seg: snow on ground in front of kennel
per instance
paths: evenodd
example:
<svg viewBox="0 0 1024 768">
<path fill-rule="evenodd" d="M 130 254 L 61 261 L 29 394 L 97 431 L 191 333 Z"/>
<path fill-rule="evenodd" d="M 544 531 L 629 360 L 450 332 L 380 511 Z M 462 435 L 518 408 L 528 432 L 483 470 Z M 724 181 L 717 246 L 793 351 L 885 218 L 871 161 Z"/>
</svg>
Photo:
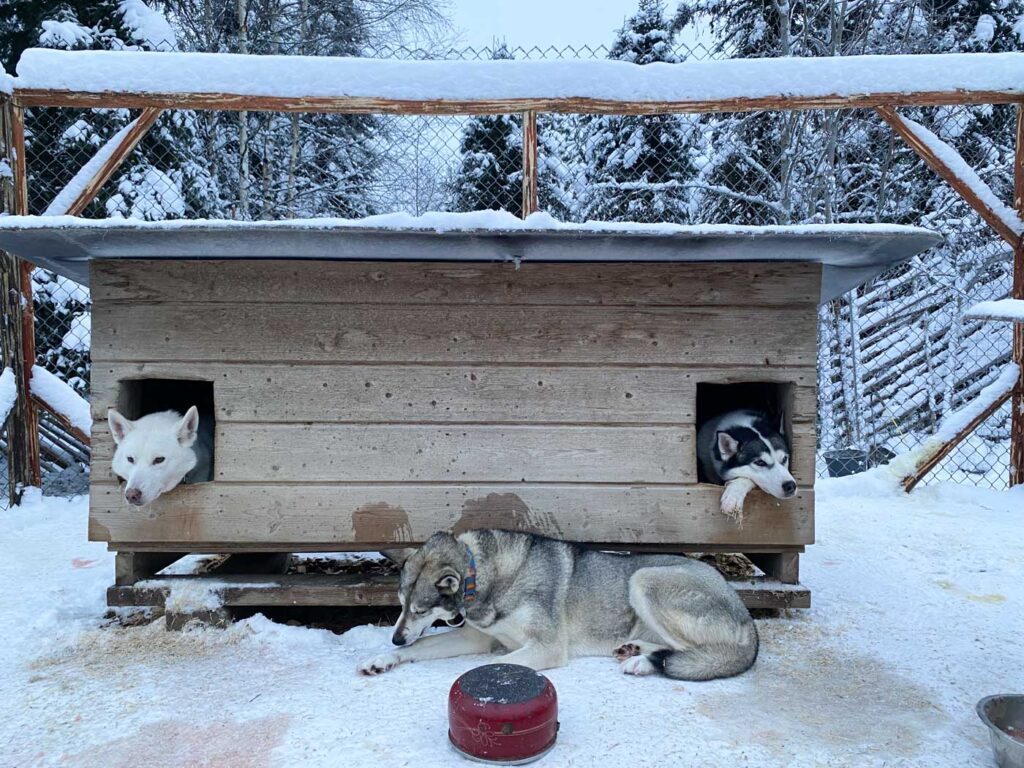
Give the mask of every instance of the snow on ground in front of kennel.
<svg viewBox="0 0 1024 768">
<path fill-rule="evenodd" d="M 622 676 L 611 658 L 584 658 L 547 673 L 559 692 L 561 730 L 556 750 L 541 764 L 553 766 L 990 766 L 987 735 L 974 713 L 974 703 L 986 694 L 1024 689 L 1019 642 L 1024 633 L 1024 494 L 945 485 L 925 486 L 906 497 L 880 469 L 867 475 L 818 482 L 818 541 L 803 558 L 803 580 L 813 591 L 813 609 L 759 623 L 763 649 L 754 670 L 733 680 L 698 683 Z M 0 750 L 7 765 L 131 766 L 141 759 L 151 766 L 449 766 L 461 764 L 445 740 L 447 689 L 458 675 L 488 659 L 472 657 L 406 665 L 377 679 L 355 674 L 357 661 L 388 647 L 389 630 L 365 625 L 338 637 L 326 631 L 278 625 L 258 616 L 223 630 L 165 631 L 162 622 L 135 628 L 103 627 L 104 591 L 112 577 L 112 557 L 101 544 L 86 542 L 86 500 L 43 499 L 30 493 L 22 506 L 6 513 L 0 565 L 0 666 Z"/>
</svg>

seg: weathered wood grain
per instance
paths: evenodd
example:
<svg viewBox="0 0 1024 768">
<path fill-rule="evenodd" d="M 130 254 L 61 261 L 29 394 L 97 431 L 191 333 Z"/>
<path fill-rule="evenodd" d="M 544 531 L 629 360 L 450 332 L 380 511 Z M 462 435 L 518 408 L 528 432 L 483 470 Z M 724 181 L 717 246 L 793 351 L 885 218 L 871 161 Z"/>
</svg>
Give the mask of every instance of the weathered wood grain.
<svg viewBox="0 0 1024 768">
<path fill-rule="evenodd" d="M 98 303 L 115 301 L 248 303 L 317 302 L 418 305 L 455 304 L 655 306 L 816 306 L 819 297 L 821 265 L 810 263 L 604 263 L 600 264 L 512 263 L 355 262 L 279 260 L 243 261 L 231 260 L 187 261 L 108 260 L 91 262 L 90 282 L 93 300 Z"/>
<path fill-rule="evenodd" d="M 95 421 L 105 421 L 107 409 L 117 405 L 119 381 L 149 378 L 194 379 L 214 382 L 216 414 L 218 422 L 361 422 L 390 423 L 423 422 L 468 423 L 695 424 L 697 383 L 786 382 L 794 383 L 793 422 L 806 423 L 814 418 L 816 403 L 816 372 L 814 368 L 628 368 L 497 366 L 306 365 L 189 363 L 93 364 L 90 400 Z"/>
<path fill-rule="evenodd" d="M 230 482 L 535 482 L 684 483 L 696 481 L 692 429 L 672 427 L 602 427 L 464 426 L 248 424 L 218 425 L 215 438 L 215 480 Z M 105 450 L 94 457 L 94 469 L 100 477 L 109 473 Z"/>
<path fill-rule="evenodd" d="M 226 578 L 209 577 L 206 581 L 223 586 L 219 594 L 227 607 L 289 607 L 297 605 L 319 607 L 372 606 L 394 606 L 399 604 L 397 593 L 398 577 L 389 575 L 311 574 L 271 577 L 255 575 Z M 748 608 L 810 608 L 810 593 L 806 588 L 770 579 L 759 578 L 730 582 Z M 108 589 L 107 598 L 110 607 L 163 606 L 168 592 L 175 582 L 187 577 L 164 577 L 147 582 L 145 586 L 115 586 Z"/>
<path fill-rule="evenodd" d="M 130 585 L 153 576 L 161 570 L 187 554 L 183 552 L 136 552 L 125 551 L 117 553 L 115 560 L 115 585 Z"/>
<path fill-rule="evenodd" d="M 523 170 L 522 193 L 522 216 L 526 217 L 538 210 L 538 140 L 537 113 L 533 110 L 522 113 L 522 160 Z"/>
<path fill-rule="evenodd" d="M 816 308 L 775 308 L 768 322 L 764 312 L 750 307 L 706 308 L 532 307 L 458 307 L 303 304 L 116 304 L 101 302 L 93 306 L 92 349 L 93 361 L 330 362 L 474 362 L 732 365 L 809 366 L 816 362 Z"/>
<path fill-rule="evenodd" d="M 162 547 L 194 551 L 230 551 L 235 547 L 266 547 L 273 551 L 325 551 L 419 543 L 438 530 L 462 530 L 479 527 L 503 527 L 536 532 L 574 540 L 622 545 L 661 543 L 734 546 L 745 552 L 744 545 L 789 547 L 813 543 L 813 489 L 804 489 L 793 499 L 780 502 L 756 490 L 748 496 L 742 528 L 718 511 L 721 487 L 706 485 L 682 487 L 637 487 L 511 484 L 505 485 L 292 485 L 212 483 L 179 487 L 142 510 L 128 507 L 117 486 L 93 480 L 89 530 L 90 540 L 108 541 L 115 550 L 131 544 L 157 543 Z"/>
<path fill-rule="evenodd" d="M 437 482 L 448 483 L 495 482 L 614 483 L 694 483 L 697 479 L 694 427 L 616 427 L 481 425 L 363 425 L 218 423 L 215 436 L 215 482 L 268 482 L 291 483 L 322 482 Z M 792 472 L 800 485 L 813 485 L 815 435 L 809 425 L 794 426 Z M 93 438 L 92 477 L 114 480 L 110 464 L 114 447 L 105 422 L 97 422 Z"/>
<path fill-rule="evenodd" d="M 924 106 L 1015 103 L 1021 100 L 1020 92 L 971 90 L 899 92 L 877 92 L 854 95 L 779 95 L 722 99 L 675 101 L 621 101 L 579 97 L 449 100 L 407 100 L 360 97 L 273 97 L 220 93 L 84 92 L 50 89 L 20 88 L 14 94 L 14 102 L 25 107 L 50 106 L 96 109 L 160 107 L 170 109 L 341 113 L 348 114 L 413 114 L 458 115 L 508 114 L 529 111 L 574 114 L 654 114 L 736 112 L 768 110 L 839 109 L 880 106 Z"/>
</svg>

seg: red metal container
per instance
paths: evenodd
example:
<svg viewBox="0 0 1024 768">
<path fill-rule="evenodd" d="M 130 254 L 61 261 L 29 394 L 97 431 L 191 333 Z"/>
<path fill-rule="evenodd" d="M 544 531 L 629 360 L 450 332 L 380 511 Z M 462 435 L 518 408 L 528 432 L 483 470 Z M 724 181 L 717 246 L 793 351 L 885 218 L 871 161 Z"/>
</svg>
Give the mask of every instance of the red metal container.
<svg viewBox="0 0 1024 768">
<path fill-rule="evenodd" d="M 550 681 L 543 675 L 527 667 L 508 664 L 489 664 L 470 670 L 455 681 L 449 693 L 449 739 L 456 750 L 470 759 L 488 763 L 519 764 L 530 762 L 543 756 L 554 746 L 558 729 L 556 692 Z"/>
</svg>

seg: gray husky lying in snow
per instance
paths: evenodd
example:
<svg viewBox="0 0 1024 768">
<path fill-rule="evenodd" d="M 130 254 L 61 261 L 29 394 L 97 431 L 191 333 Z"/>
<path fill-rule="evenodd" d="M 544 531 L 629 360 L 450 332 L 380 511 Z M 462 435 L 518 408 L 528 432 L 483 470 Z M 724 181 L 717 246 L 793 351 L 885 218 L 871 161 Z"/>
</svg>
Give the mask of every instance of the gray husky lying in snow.
<svg viewBox="0 0 1024 768">
<path fill-rule="evenodd" d="M 498 530 L 474 530 L 456 536 L 438 532 L 417 550 L 407 552 L 402 570 L 399 597 L 403 608 L 392 638 L 398 649 L 365 661 L 357 669 L 368 676 L 385 672 L 402 663 L 488 652 L 502 647 L 506 652 L 498 661 L 542 669 L 562 666 L 575 656 L 609 655 L 619 661 L 624 674 L 645 675 L 657 672 L 676 679 L 703 680 L 739 675 L 753 665 L 758 652 L 758 635 L 752 618 L 736 593 L 712 566 L 682 556 L 613 554 L 535 535 Z M 455 630 L 420 637 L 437 619 L 453 623 L 462 617 L 464 624 Z"/>
</svg>

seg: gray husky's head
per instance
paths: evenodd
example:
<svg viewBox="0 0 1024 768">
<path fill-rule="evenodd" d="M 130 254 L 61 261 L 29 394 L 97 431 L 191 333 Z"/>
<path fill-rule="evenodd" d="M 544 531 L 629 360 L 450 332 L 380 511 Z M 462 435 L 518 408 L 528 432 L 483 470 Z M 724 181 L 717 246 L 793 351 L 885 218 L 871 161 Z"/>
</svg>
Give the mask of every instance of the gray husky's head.
<svg viewBox="0 0 1024 768">
<path fill-rule="evenodd" d="M 393 644 L 401 646 L 414 642 L 437 620 L 453 621 L 461 614 L 463 603 L 463 580 L 469 564 L 468 550 L 450 534 L 439 531 L 404 560 L 400 579 L 399 596 L 402 609 L 393 637 Z M 403 554 L 390 552 L 391 559 L 402 559 Z"/>
<path fill-rule="evenodd" d="M 716 433 L 716 459 L 721 462 L 720 475 L 725 482 L 739 478 L 746 478 L 770 495 L 782 499 L 796 495 L 797 485 L 789 469 L 790 451 L 781 422 L 777 429 L 760 416 L 752 417 L 747 423 L 732 425 Z"/>
</svg>

